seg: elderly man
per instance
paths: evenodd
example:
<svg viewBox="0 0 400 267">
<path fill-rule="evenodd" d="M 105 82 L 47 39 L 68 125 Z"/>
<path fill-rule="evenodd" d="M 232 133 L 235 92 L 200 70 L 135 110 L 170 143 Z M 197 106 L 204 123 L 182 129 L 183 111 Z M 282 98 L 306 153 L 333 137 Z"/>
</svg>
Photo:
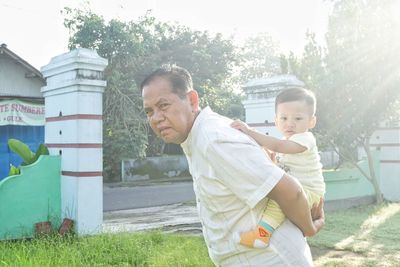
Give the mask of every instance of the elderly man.
<svg viewBox="0 0 400 267">
<path fill-rule="evenodd" d="M 313 266 L 311 254 L 304 236 L 314 235 L 324 225 L 324 217 L 322 202 L 310 212 L 302 187 L 295 179 L 287 175 L 279 168 L 273 164 L 259 145 L 246 135 L 230 127 L 231 120 L 213 112 L 210 108 L 200 109 L 198 93 L 193 89 L 192 79 L 187 70 L 176 66 L 165 66 L 152 72 L 141 84 L 144 109 L 151 127 L 156 134 L 166 142 L 180 144 L 187 158 L 194 185 L 199 216 L 202 224 L 204 238 L 212 261 L 218 266 Z M 255 227 L 261 216 L 269 198 L 278 203 L 288 219 L 277 229 L 271 239 L 269 248 L 258 249 L 242 246 L 234 241 L 233 234 Z"/>
</svg>

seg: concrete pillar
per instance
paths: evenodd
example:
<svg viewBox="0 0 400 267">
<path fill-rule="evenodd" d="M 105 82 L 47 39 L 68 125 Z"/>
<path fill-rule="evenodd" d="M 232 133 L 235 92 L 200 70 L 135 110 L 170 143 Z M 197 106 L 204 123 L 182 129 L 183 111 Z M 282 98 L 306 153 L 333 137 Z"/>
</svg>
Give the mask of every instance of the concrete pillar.
<svg viewBox="0 0 400 267">
<path fill-rule="evenodd" d="M 400 201 L 400 131 L 400 122 L 392 123 L 393 124 L 382 123 L 381 127 L 376 131 L 375 131 L 370 140 L 371 146 L 381 151 L 380 152 L 380 165 L 379 182 L 382 193 L 385 199 L 392 201 Z"/>
<path fill-rule="evenodd" d="M 274 123 L 275 119 L 275 97 L 269 97 L 262 99 L 247 99 L 242 102 L 245 110 L 246 123 L 250 126 L 256 129 L 260 132 L 266 134 L 279 138 L 283 137 L 276 128 Z"/>
<path fill-rule="evenodd" d="M 62 172 L 61 183 L 61 194 L 62 216 L 75 220 L 75 229 L 78 234 L 94 234 L 100 230 L 103 218 L 103 203 L 102 190 L 103 182 L 102 169 L 102 95 L 107 82 L 103 80 L 103 71 L 108 64 L 106 59 L 102 58 L 93 50 L 79 48 L 52 58 L 49 64 L 41 68 L 41 72 L 46 79 L 47 85 L 41 90 L 45 98 L 45 141 L 52 155 L 61 155 L 61 168 Z"/>
</svg>

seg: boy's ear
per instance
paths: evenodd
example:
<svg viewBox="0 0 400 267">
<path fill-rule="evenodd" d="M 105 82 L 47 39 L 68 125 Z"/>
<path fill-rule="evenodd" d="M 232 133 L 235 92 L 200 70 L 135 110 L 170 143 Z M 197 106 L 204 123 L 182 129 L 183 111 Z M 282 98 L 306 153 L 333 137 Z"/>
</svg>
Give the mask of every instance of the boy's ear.
<svg viewBox="0 0 400 267">
<path fill-rule="evenodd" d="M 310 120 L 309 125 L 309 129 L 311 129 L 315 127 L 317 118 L 316 118 L 315 114 Z"/>
</svg>

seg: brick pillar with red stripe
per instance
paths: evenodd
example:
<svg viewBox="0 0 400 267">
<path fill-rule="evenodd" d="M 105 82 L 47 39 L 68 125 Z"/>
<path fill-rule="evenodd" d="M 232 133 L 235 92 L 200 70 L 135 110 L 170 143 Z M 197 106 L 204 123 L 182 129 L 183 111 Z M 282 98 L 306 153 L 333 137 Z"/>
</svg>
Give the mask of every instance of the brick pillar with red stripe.
<svg viewBox="0 0 400 267">
<path fill-rule="evenodd" d="M 62 216 L 75 220 L 75 229 L 78 234 L 94 234 L 100 230 L 103 218 L 103 212 L 102 139 L 102 96 L 106 83 L 103 77 L 103 72 L 108 63 L 106 59 L 102 58 L 93 50 L 79 48 L 52 58 L 49 64 L 41 68 L 42 74 L 46 79 L 47 85 L 41 90 L 45 98 L 45 115 L 46 119 L 45 130 L 45 142 L 52 155 L 61 155 L 61 164 L 62 174 L 61 178 Z"/>
</svg>

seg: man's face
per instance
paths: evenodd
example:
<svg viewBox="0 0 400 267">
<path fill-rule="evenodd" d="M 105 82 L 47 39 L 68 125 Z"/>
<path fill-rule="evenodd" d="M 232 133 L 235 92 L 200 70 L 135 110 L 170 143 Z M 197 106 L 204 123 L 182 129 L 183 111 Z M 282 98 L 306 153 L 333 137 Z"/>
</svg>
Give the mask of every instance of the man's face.
<svg viewBox="0 0 400 267">
<path fill-rule="evenodd" d="M 192 127 L 198 110 L 197 101 L 197 95 L 194 90 L 189 92 L 182 98 L 177 95 L 178 94 L 173 93 L 171 83 L 166 79 L 160 76 L 143 87 L 142 93 L 144 109 L 147 115 L 148 120 L 153 131 L 162 139 L 167 143 L 173 143 L 180 144 L 185 141 Z"/>
</svg>

